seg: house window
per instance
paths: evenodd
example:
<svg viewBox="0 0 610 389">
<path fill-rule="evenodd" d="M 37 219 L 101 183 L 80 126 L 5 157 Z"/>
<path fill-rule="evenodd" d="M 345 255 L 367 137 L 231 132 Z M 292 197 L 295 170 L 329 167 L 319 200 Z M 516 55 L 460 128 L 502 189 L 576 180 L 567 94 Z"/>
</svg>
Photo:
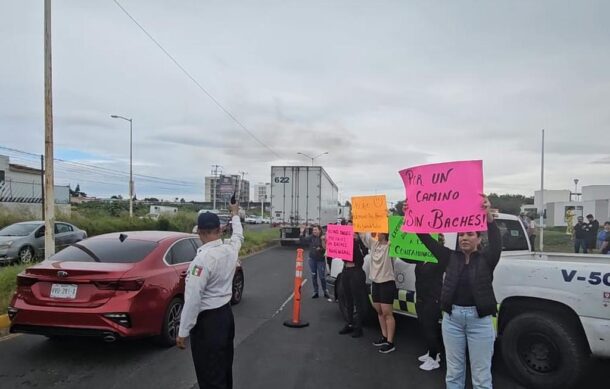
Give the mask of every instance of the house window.
<svg viewBox="0 0 610 389">
<path fill-rule="evenodd" d="M 5 180 L 5 172 L 4 170 L 0 170 L 0 182 L 4 182 Z"/>
</svg>

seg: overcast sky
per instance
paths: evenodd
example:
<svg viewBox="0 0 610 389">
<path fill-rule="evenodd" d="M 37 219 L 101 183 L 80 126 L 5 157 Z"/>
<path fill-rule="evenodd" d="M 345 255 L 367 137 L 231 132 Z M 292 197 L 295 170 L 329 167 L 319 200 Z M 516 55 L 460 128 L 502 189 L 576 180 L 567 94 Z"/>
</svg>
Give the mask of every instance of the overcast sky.
<svg viewBox="0 0 610 389">
<path fill-rule="evenodd" d="M 312 154 L 330 152 L 315 161 L 324 166 L 340 188 L 342 200 L 357 194 L 386 193 L 393 201 L 405 196 L 398 170 L 415 165 L 456 160 L 483 159 L 486 192 L 532 194 L 540 185 L 541 128 L 546 129 L 546 189 L 574 189 L 573 178 L 580 178 L 580 185 L 610 184 L 610 2 L 602 1 L 221 1 L 186 1 L 118 0 L 196 80 L 268 147 L 261 146 L 213 103 L 111 0 L 83 1 L 53 1 L 53 73 L 56 156 L 127 172 L 129 168 L 129 123 L 109 118 L 110 113 L 134 117 L 134 173 L 188 182 L 186 186 L 136 182 L 137 197 L 152 195 L 202 200 L 204 176 L 209 175 L 212 163 L 222 165 L 225 173 L 245 171 L 252 184 L 269 181 L 271 165 L 310 163 L 296 152 Z M 41 154 L 44 148 L 43 0 L 0 0 L 0 145 Z M 89 194 L 101 196 L 128 192 L 125 178 L 80 173 L 66 168 L 58 170 L 57 183 L 79 185 Z M 31 163 L 12 154 L 11 162 Z"/>
</svg>

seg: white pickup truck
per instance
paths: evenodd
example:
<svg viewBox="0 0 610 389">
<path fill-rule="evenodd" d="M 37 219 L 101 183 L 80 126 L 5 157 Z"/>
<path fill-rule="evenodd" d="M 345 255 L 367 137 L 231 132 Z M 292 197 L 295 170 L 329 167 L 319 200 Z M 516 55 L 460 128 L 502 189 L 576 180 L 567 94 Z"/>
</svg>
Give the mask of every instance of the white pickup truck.
<svg viewBox="0 0 610 389">
<path fill-rule="evenodd" d="M 528 388 L 555 388 L 574 387 L 585 371 L 590 357 L 610 358 L 610 255 L 597 255 L 532 252 L 529 241 L 522 225 L 516 216 L 498 213 L 496 221 L 502 234 L 503 250 L 500 261 L 494 272 L 494 290 L 499 306 L 499 312 L 495 322 L 503 358 L 514 378 Z M 399 259 L 394 259 L 396 282 L 399 292 L 394 304 L 395 313 L 415 317 L 415 265 Z M 328 280 L 331 292 L 335 292 L 341 311 L 345 316 L 346 308 L 341 285 L 341 273 L 344 261 L 333 259 Z M 456 248 L 457 234 L 445 234 L 447 247 Z M 368 277 L 369 259 L 368 255 L 363 266 Z"/>
</svg>

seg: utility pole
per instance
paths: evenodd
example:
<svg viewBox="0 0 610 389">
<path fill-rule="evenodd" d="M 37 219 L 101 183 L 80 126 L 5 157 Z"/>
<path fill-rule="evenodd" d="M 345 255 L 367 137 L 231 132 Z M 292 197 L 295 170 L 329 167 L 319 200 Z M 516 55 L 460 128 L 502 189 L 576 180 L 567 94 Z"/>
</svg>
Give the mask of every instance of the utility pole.
<svg viewBox="0 0 610 389">
<path fill-rule="evenodd" d="M 543 252 L 544 250 L 544 215 L 545 211 L 544 196 L 544 155 L 545 131 L 546 130 L 542 129 L 542 135 L 541 158 L 541 197 L 540 204 L 541 208 L 540 217 L 540 251 Z"/>
<path fill-rule="evenodd" d="M 241 180 L 239 181 L 238 188 L 238 203 L 242 200 L 241 193 L 243 187 L 242 184 L 244 180 L 245 175 L 249 174 L 248 173 L 243 171 L 241 171 L 237 173 L 240 173 L 241 175 Z"/>
<path fill-rule="evenodd" d="M 40 167 L 41 189 L 41 202 L 42 216 L 42 220 L 45 220 L 45 192 L 44 188 L 45 184 L 44 161 L 44 155 L 40 155 Z"/>
<path fill-rule="evenodd" d="M 44 200 L 45 216 L 45 260 L 55 253 L 54 226 L 55 222 L 54 195 L 54 176 L 53 129 L 52 83 L 52 61 L 51 28 L 51 0 L 44 0 L 44 66 L 45 110 L 45 187 L 46 187 Z"/>
<path fill-rule="evenodd" d="M 221 167 L 220 165 L 212 165 L 212 171 L 211 173 L 213 177 L 213 210 L 216 210 L 216 200 L 217 182 L 218 172 Z"/>
</svg>

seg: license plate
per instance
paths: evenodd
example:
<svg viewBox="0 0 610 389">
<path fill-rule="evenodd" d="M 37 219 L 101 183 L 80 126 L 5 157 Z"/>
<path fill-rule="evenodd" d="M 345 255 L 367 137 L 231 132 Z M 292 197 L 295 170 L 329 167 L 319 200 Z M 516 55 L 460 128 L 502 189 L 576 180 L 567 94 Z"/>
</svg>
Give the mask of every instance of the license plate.
<svg viewBox="0 0 610 389">
<path fill-rule="evenodd" d="M 52 284 L 50 295 L 51 298 L 70 299 L 75 299 L 77 291 L 77 285 L 71 284 Z"/>
</svg>

